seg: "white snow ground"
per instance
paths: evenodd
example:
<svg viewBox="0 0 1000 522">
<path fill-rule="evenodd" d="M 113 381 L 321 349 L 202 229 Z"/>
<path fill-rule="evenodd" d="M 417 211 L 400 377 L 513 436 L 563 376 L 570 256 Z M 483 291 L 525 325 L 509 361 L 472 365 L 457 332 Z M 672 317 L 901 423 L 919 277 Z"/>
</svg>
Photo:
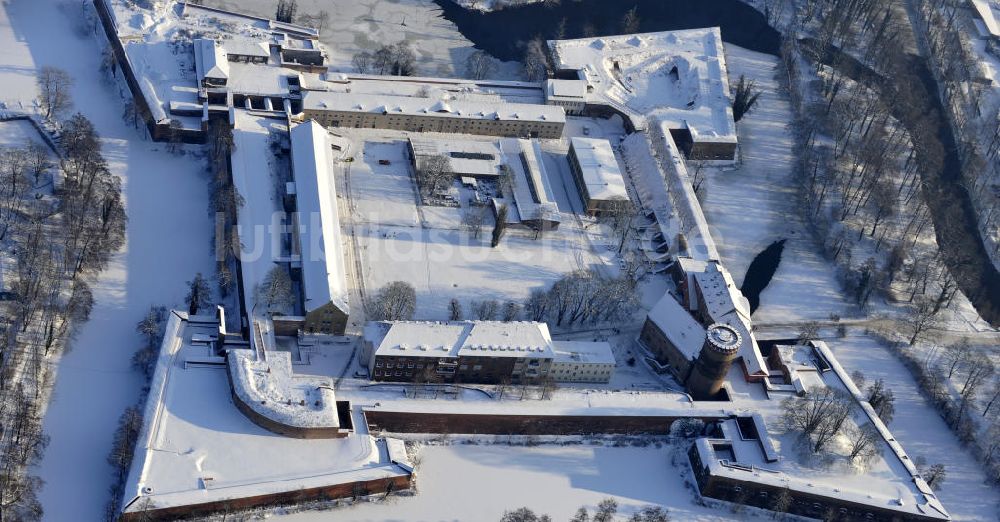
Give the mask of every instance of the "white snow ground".
<svg viewBox="0 0 1000 522">
<path fill-rule="evenodd" d="M 683 470 L 672 465 L 670 449 L 597 447 L 585 445 L 563 446 L 513 447 L 504 445 L 426 446 L 420 452 L 422 463 L 418 469 L 416 496 L 391 498 L 386 502 L 363 503 L 326 512 L 306 512 L 273 518 L 282 522 L 316 522 L 334 519 L 358 521 L 498 521 L 503 512 L 525 506 L 540 514 L 545 512 L 555 520 L 568 520 L 581 505 L 592 509 L 604 498 L 613 497 L 620 503 L 619 514 L 628 516 L 643 506 L 654 504 L 668 507 L 672 520 L 701 521 L 731 520 L 732 514 L 694 505 L 692 493 L 684 487 Z"/>
<path fill-rule="evenodd" d="M 200 271 L 210 275 L 213 266 L 209 254 L 211 223 L 207 216 L 207 190 L 201 162 L 189 156 L 175 156 L 164 152 L 163 146 L 146 141 L 120 119 L 123 107 L 116 91 L 99 72 L 100 51 L 92 28 L 81 29 L 81 2 L 11 0 L 0 6 L 0 85 L 4 85 L 2 99 L 12 106 L 30 107 L 36 95 L 35 76 L 39 67 L 50 64 L 67 70 L 76 81 L 71 92 L 77 109 L 85 114 L 104 138 L 103 151 L 113 172 L 122 177 L 129 218 L 128 243 L 93 286 L 95 308 L 67 354 L 55 364 L 55 386 L 43 428 L 52 439 L 37 472 L 46 483 L 41 495 L 47 521 L 101 520 L 113 474 L 106 461 L 119 415 L 139 398 L 140 376 L 130 368 L 130 357 L 141 341 L 133 327 L 151 304 L 178 305 L 185 294 L 184 282 Z"/>
</svg>

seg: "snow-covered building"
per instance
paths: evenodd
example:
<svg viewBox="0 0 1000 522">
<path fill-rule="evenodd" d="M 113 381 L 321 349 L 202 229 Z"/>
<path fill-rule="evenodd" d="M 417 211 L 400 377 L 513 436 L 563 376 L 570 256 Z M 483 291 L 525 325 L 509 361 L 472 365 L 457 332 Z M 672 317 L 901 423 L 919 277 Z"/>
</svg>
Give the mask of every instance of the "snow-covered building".
<svg viewBox="0 0 1000 522">
<path fill-rule="evenodd" d="M 169 315 L 142 417 L 142 426 L 136 438 L 134 456 L 125 481 L 119 512 L 122 521 L 175 520 L 205 516 L 234 509 L 249 509 L 314 500 L 352 497 L 359 488 L 372 493 L 409 488 L 413 466 L 397 441 L 354 432 L 349 407 L 337 409 L 332 390 L 316 377 L 295 375 L 288 352 L 268 353 L 266 360 L 256 358 L 239 339 L 232 342 L 219 316 L 194 316 L 173 310 Z M 260 416 L 281 426 L 264 426 L 240 407 L 241 402 Z M 295 433 L 279 434 L 290 427 Z"/>
<path fill-rule="evenodd" d="M 367 323 L 364 331 L 363 354 L 372 380 L 403 382 L 443 382 L 495 384 L 507 381 L 514 383 L 536 383 L 546 378 L 552 378 L 551 368 L 556 355 L 547 324 L 535 322 L 463 321 L 442 322 L 387 321 Z"/>
<path fill-rule="evenodd" d="M 568 114 L 580 114 L 586 109 L 588 87 L 587 82 L 583 80 L 563 79 L 550 79 L 545 81 L 545 103 L 549 105 L 562 106 Z"/>
<path fill-rule="evenodd" d="M 534 229 L 547 230 L 556 229 L 561 221 L 560 213 L 541 154 L 540 146 L 537 140 L 517 139 L 504 139 L 499 142 L 504 158 L 504 162 L 513 172 L 515 180 L 513 187 L 513 206 L 508 205 L 508 223 L 524 226 Z"/>
<path fill-rule="evenodd" d="M 220 87 L 225 87 L 229 78 L 229 64 L 224 50 L 215 40 L 199 38 L 194 40 L 193 44 L 195 57 L 195 68 L 199 86 L 207 88 Z"/>
<path fill-rule="evenodd" d="M 752 329 L 749 304 L 726 269 L 719 263 L 680 258 L 675 262 L 672 274 L 681 296 L 665 294 L 648 314 L 639 338 L 652 353 L 658 363 L 664 366 L 680 383 L 688 385 L 702 351 L 713 342 L 711 330 L 714 326 L 722 325 L 731 330 L 735 344 L 734 349 L 746 380 L 752 382 L 760 382 L 768 376 L 768 368 Z"/>
<path fill-rule="evenodd" d="M 292 262 L 293 274 L 299 268 L 301 280 L 304 317 L 303 329 L 307 332 L 343 334 L 349 314 L 348 294 L 335 181 L 333 174 L 332 147 L 327 130 L 315 122 L 311 121 L 294 126 L 290 132 L 293 180 L 295 185 L 295 198 L 293 243 L 298 249 L 292 252 L 299 262 Z"/>
<path fill-rule="evenodd" d="M 575 341 L 553 341 L 554 356 L 550 372 L 552 378 L 558 382 L 578 382 L 609 383 L 617 363 L 612 349 L 609 343 L 605 342 Z"/>
<path fill-rule="evenodd" d="M 458 177 L 487 178 L 495 178 L 500 175 L 502 162 L 501 150 L 498 141 L 484 141 L 453 139 L 431 138 L 420 136 L 410 136 L 408 140 L 408 150 L 414 169 L 418 169 L 423 162 L 435 156 L 444 156 L 448 158 L 451 173 Z"/>
<path fill-rule="evenodd" d="M 265 64 L 269 61 L 271 54 L 268 43 L 263 41 L 239 38 L 224 41 L 222 46 L 229 62 L 236 62 L 260 64 Z"/>
<path fill-rule="evenodd" d="M 690 159 L 734 161 L 738 144 L 723 44 L 719 27 L 699 29 L 550 41 L 548 43 L 559 77 L 574 77 L 586 83 L 585 96 L 587 109 L 602 107 L 627 119 L 631 129 L 642 130 L 662 123 L 669 127 L 671 137 Z"/>
<path fill-rule="evenodd" d="M 435 99 L 412 96 L 363 94 L 317 91 L 307 91 L 302 94 L 302 118 L 317 120 L 326 127 L 377 128 L 416 132 L 434 132 L 460 134 L 557 139 L 561 137 L 565 123 L 565 110 L 560 107 L 533 104 Z"/>
<path fill-rule="evenodd" d="M 593 215 L 599 215 L 611 209 L 616 200 L 629 199 L 624 179 L 610 144 L 607 139 L 599 139 L 575 137 L 570 139 L 569 162 L 577 188 L 584 203 L 586 212 Z"/>
</svg>

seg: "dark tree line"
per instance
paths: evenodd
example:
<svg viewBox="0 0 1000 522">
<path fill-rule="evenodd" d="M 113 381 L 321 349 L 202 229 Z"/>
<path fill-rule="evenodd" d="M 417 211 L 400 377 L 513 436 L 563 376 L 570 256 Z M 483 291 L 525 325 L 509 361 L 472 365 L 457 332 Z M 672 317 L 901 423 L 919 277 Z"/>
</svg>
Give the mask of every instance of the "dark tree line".
<svg viewBox="0 0 1000 522">
<path fill-rule="evenodd" d="M 408 43 L 404 41 L 394 44 L 383 45 L 374 51 L 362 51 L 352 56 L 352 64 L 356 72 L 362 74 L 371 74 L 405 76 L 412 76 L 416 74 L 416 56 Z"/>
<path fill-rule="evenodd" d="M 524 311 L 528 319 L 535 321 L 543 321 L 555 326 L 571 326 L 575 324 L 596 324 L 627 319 L 638 308 L 638 298 L 635 291 L 635 281 L 628 277 L 612 278 L 605 277 L 592 270 L 576 270 L 556 281 L 548 290 L 536 289 L 532 290 L 524 305 Z"/>
</svg>

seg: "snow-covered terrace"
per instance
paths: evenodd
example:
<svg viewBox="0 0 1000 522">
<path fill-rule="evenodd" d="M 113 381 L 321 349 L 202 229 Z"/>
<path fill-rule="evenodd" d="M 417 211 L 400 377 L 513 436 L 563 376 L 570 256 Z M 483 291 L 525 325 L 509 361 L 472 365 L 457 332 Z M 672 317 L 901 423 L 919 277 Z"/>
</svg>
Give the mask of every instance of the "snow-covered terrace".
<svg viewBox="0 0 1000 522">
<path fill-rule="evenodd" d="M 212 359 L 213 349 L 203 339 L 218 338 L 218 321 L 213 317 L 190 317 L 180 312 L 171 312 L 146 404 L 143 427 L 137 440 L 135 455 L 127 480 L 122 507 L 123 512 L 140 512 L 147 509 L 165 509 L 249 497 L 259 497 L 363 480 L 375 480 L 408 475 L 412 467 L 401 455 L 391 456 L 385 441 L 363 433 L 353 433 L 346 437 L 334 439 L 300 439 L 280 436 L 258 427 L 237 410 L 230 398 L 230 389 L 224 365 L 205 363 Z M 140 500 L 144 497 L 151 499 L 150 507 Z M 394 463 L 393 458 L 410 468 Z"/>
<path fill-rule="evenodd" d="M 576 70 L 581 79 L 586 80 L 591 88 L 586 98 L 593 103 L 605 102 L 620 109 L 625 108 L 637 129 L 647 128 L 646 122 L 663 122 L 673 129 L 688 129 L 696 141 L 735 143 L 737 139 L 732 113 L 727 71 L 721 35 L 718 27 L 700 29 L 551 41 L 556 70 Z"/>
<path fill-rule="evenodd" d="M 233 392 L 241 403 L 259 416 L 280 426 L 298 430 L 310 430 L 336 432 L 340 426 L 332 380 L 326 377 L 296 375 L 293 370 L 290 351 L 271 351 L 263 352 L 247 349 L 234 349 L 227 353 L 227 365 Z M 265 358 L 258 357 L 257 353 L 265 353 Z"/>
<path fill-rule="evenodd" d="M 560 107 L 533 104 L 494 102 L 473 102 L 461 100 L 445 100 L 407 96 L 307 91 L 302 94 L 303 110 L 390 114 L 423 115 L 450 118 L 477 119 L 505 121 L 528 121 L 565 122 L 565 111 Z"/>
<path fill-rule="evenodd" d="M 370 74 L 344 73 L 329 72 L 321 76 L 322 82 L 309 84 L 312 89 L 369 94 L 416 96 L 426 93 L 426 97 L 441 98 L 443 94 L 457 99 L 483 97 L 490 97 L 510 103 L 523 103 L 544 104 L 545 94 L 542 84 L 535 82 L 500 80 L 479 80 L 452 78 L 409 76 L 386 76 Z"/>
</svg>

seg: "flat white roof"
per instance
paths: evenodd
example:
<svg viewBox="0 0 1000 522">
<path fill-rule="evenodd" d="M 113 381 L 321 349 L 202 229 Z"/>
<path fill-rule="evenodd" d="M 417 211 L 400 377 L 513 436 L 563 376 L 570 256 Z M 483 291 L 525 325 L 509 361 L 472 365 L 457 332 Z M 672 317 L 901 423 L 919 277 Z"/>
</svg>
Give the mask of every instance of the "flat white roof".
<svg viewBox="0 0 1000 522">
<path fill-rule="evenodd" d="M 558 123 L 565 123 L 565 112 L 563 108 L 555 106 L 532 104 L 493 102 L 472 102 L 460 100 L 438 100 L 420 97 L 313 91 L 308 91 L 303 94 L 302 102 L 304 110 L 415 115 L 455 118 L 509 121 L 540 121 Z"/>
<path fill-rule="evenodd" d="M 448 157 L 452 172 L 457 175 L 483 177 L 494 177 L 499 175 L 501 162 L 501 150 L 496 140 L 489 141 L 438 139 L 414 136 L 409 138 L 410 143 L 418 162 L 427 157 L 442 155 Z"/>
<path fill-rule="evenodd" d="M 546 83 L 547 88 L 546 91 L 548 99 L 556 98 L 567 99 L 584 102 L 587 92 L 587 82 L 582 80 L 549 79 Z"/>
<path fill-rule="evenodd" d="M 346 313 L 349 311 L 347 286 L 335 182 L 333 172 L 332 148 L 325 128 L 312 120 L 293 127 L 291 131 L 292 167 L 295 181 L 302 268 L 302 283 L 305 311 L 309 312 L 330 302 Z"/>
<path fill-rule="evenodd" d="M 232 55 L 261 57 L 270 58 L 270 50 L 269 46 L 266 42 L 240 38 L 235 39 L 225 40 L 222 45 L 227 56 Z"/>
<path fill-rule="evenodd" d="M 616 365 L 616 360 L 610 344 L 606 342 L 578 341 L 553 341 L 553 347 L 555 351 L 555 356 L 554 363 L 562 363 L 567 364 L 571 363 L 582 364 L 603 364 Z"/>
<path fill-rule="evenodd" d="M 487 357 L 554 358 L 551 338 L 546 324 L 534 322 L 468 321 L 438 322 L 398 321 L 377 323 L 386 326 L 380 329 L 369 327 L 365 329 L 366 341 L 376 344 L 372 356 L 413 357 L 457 357 L 462 356 Z"/>
<path fill-rule="evenodd" d="M 628 199 L 628 194 L 625 186 L 625 182 L 610 144 L 607 139 L 600 139 L 573 137 L 571 141 L 571 147 L 576 157 L 580 167 L 583 181 L 591 198 L 597 200 L 607 200 L 618 197 Z"/>
</svg>

